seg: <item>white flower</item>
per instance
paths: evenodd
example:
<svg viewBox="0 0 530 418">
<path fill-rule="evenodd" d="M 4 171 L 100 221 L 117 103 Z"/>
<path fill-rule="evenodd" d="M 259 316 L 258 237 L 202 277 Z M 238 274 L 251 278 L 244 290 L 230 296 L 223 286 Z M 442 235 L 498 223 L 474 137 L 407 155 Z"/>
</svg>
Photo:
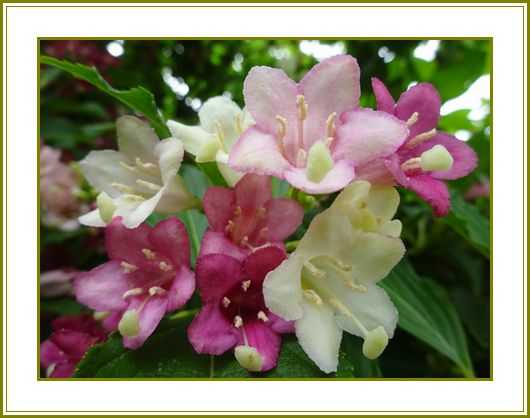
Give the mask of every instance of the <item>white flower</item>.
<svg viewBox="0 0 530 418">
<path fill-rule="evenodd" d="M 168 138 L 160 141 L 154 131 L 148 124 L 133 116 L 123 116 L 116 121 L 119 151 L 107 150 L 90 152 L 80 163 L 81 170 L 88 181 L 95 189 L 101 192 L 97 200 L 98 209 L 80 217 L 79 221 L 84 225 L 100 227 L 105 226 L 114 216 L 122 216 L 123 224 L 129 228 L 134 228 L 144 221 L 152 212 L 173 213 L 195 206 L 197 199 L 187 191 L 181 177 L 177 174 L 181 164 L 184 150 L 181 142 L 174 138 Z"/>
<path fill-rule="evenodd" d="M 267 307 L 274 313 L 287 320 L 295 321 L 296 335 L 303 349 L 319 368 L 328 373 L 337 370 L 339 348 L 343 330 L 364 339 L 363 354 L 372 360 L 380 355 L 393 335 L 397 322 L 398 313 L 385 291 L 375 284 L 388 274 L 404 255 L 405 249 L 400 239 L 401 223 L 397 220 L 392 220 L 399 203 L 399 194 L 391 187 L 373 187 L 366 181 L 356 181 L 341 192 L 331 207 L 315 217 L 294 253 L 276 269 L 268 274 L 264 283 L 264 296 Z"/>
<path fill-rule="evenodd" d="M 199 117 L 200 125 L 194 126 L 188 126 L 175 121 L 168 121 L 167 125 L 173 136 L 183 142 L 185 150 L 194 155 L 198 163 L 216 161 L 221 173 L 229 185 L 233 186 L 244 175 L 228 167 L 228 156 L 232 147 L 243 132 L 255 123 L 247 110 L 241 110 L 235 102 L 223 96 L 217 96 L 206 101 L 199 111 Z"/>
</svg>

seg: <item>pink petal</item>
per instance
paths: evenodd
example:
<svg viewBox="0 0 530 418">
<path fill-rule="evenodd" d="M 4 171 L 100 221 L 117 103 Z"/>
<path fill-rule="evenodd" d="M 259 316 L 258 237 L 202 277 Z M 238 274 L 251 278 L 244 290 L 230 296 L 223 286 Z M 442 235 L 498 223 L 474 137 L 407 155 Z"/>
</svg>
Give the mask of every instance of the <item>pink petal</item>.
<svg viewBox="0 0 530 418">
<path fill-rule="evenodd" d="M 238 340 L 238 332 L 228 320 L 222 314 L 217 304 L 204 304 L 199 314 L 193 320 L 188 329 L 188 339 L 196 352 L 205 354 L 218 355 L 222 354 L 234 346 Z"/>
<path fill-rule="evenodd" d="M 189 301 L 195 289 L 195 275 L 190 269 L 183 265 L 177 273 L 168 292 L 168 300 L 167 311 L 171 312 L 181 307 Z"/>
<path fill-rule="evenodd" d="M 240 262 L 232 257 L 221 254 L 211 254 L 198 258 L 196 267 L 197 285 L 199 289 L 202 301 L 206 303 L 218 301 L 235 285 L 242 280 L 242 267 Z"/>
<path fill-rule="evenodd" d="M 324 60 L 313 67 L 304 77 L 299 84 L 299 90 L 305 97 L 308 107 L 308 115 L 304 127 L 304 146 L 306 150 L 310 148 L 312 144 L 327 137 L 326 122 L 329 116 L 335 112 L 337 117 L 345 111 L 352 110 L 358 106 L 360 94 L 360 70 L 356 60 L 349 55 L 338 55 Z"/>
<path fill-rule="evenodd" d="M 416 155 L 420 155 L 425 151 L 431 149 L 434 145 L 441 144 L 449 151 L 453 158 L 453 165 L 451 169 L 446 171 L 430 172 L 431 176 L 440 179 L 445 179 L 449 180 L 456 179 L 466 176 L 476 168 L 478 161 L 477 155 L 473 149 L 463 141 L 459 140 L 453 136 L 445 133 L 439 133 L 430 140 L 418 145 L 413 149 Z"/>
<path fill-rule="evenodd" d="M 244 132 L 233 147 L 229 156 L 229 165 L 232 169 L 243 172 L 250 172 L 258 174 L 271 175 L 282 178 L 285 171 L 290 167 L 290 163 L 284 157 L 281 152 L 278 139 L 274 136 L 256 127 L 251 127 Z"/>
<path fill-rule="evenodd" d="M 46 340 L 41 343 L 40 348 L 40 362 L 42 367 L 46 369 L 52 364 L 54 364 L 65 361 L 67 358 L 64 352 L 55 344 L 50 340 Z"/>
<path fill-rule="evenodd" d="M 276 366 L 281 345 L 281 337 L 268 326 L 262 322 L 257 320 L 253 320 L 245 322 L 244 329 L 248 340 L 248 344 L 256 349 L 263 358 L 263 362 L 261 371 L 268 371 Z M 244 341 L 240 341 L 240 343 L 244 343 Z"/>
<path fill-rule="evenodd" d="M 450 209 L 450 196 L 447 187 L 445 183 L 430 176 L 431 175 L 420 175 L 414 176 L 409 179 L 408 188 L 416 192 L 419 196 L 433 207 L 434 213 L 437 216 L 443 216 L 447 215 Z"/>
<path fill-rule="evenodd" d="M 273 246 L 269 246 L 257 250 L 250 254 L 243 262 L 244 277 L 251 279 L 255 283 L 260 283 L 264 280 L 266 275 L 280 265 L 286 258 L 286 252 L 277 247 Z"/>
<path fill-rule="evenodd" d="M 222 232 L 230 219 L 233 217 L 234 213 L 235 194 L 233 190 L 223 187 L 210 187 L 205 192 L 203 200 L 203 209 L 208 219 L 208 223 L 211 229 L 215 231 Z"/>
<path fill-rule="evenodd" d="M 267 311 L 267 315 L 269 319 L 268 324 L 273 331 L 280 334 L 287 333 L 295 333 L 295 328 L 294 321 L 287 321 L 271 312 Z"/>
<path fill-rule="evenodd" d="M 272 186 L 270 177 L 256 174 L 246 174 L 235 186 L 236 203 L 244 212 L 254 210 L 264 206 L 272 197 Z"/>
<path fill-rule="evenodd" d="M 116 311 L 114 312 L 113 312 L 101 322 L 102 327 L 108 332 L 111 332 L 117 330 L 118 326 L 119 323 L 123 314 L 123 311 Z"/>
<path fill-rule="evenodd" d="M 418 112 L 418 121 L 410 127 L 410 136 L 411 138 L 423 132 L 436 128 L 439 119 L 441 103 L 440 97 L 434 86 L 429 83 L 419 83 L 408 90 L 401 95 L 397 103 L 395 110 L 395 115 L 403 121 L 407 121 L 414 112 Z"/>
<path fill-rule="evenodd" d="M 131 302 L 128 308 L 131 309 L 140 309 L 139 316 L 139 334 L 134 337 L 123 337 L 123 344 L 125 348 L 136 349 L 143 345 L 146 340 L 154 331 L 160 322 L 167 310 L 168 300 L 166 296 L 154 296 L 149 298 L 141 308 L 145 298 L 134 298 Z"/>
<path fill-rule="evenodd" d="M 243 248 L 235 244 L 228 238 L 227 238 L 223 232 L 216 232 L 209 230 L 207 230 L 204 235 L 201 244 L 199 258 L 211 254 L 223 254 L 234 258 L 240 261 L 242 261 L 250 251 L 251 249 Z"/>
<path fill-rule="evenodd" d="M 113 311 L 125 309 L 127 305 L 122 296 L 129 288 L 126 275 L 120 265 L 120 261 L 109 261 L 89 271 L 78 275 L 73 284 L 76 299 L 81 303 L 97 311 Z"/>
<path fill-rule="evenodd" d="M 77 331 L 66 330 L 62 331 L 55 331 L 49 339 L 66 354 L 69 358 L 80 359 L 84 354 L 97 340 L 96 338 L 88 334 Z"/>
<path fill-rule="evenodd" d="M 374 77 L 371 79 L 372 89 L 376 99 L 377 105 L 377 110 L 386 112 L 392 114 L 394 114 L 395 101 L 390 93 L 384 83 L 376 78 Z"/>
<path fill-rule="evenodd" d="M 301 225 L 303 219 L 304 213 L 302 206 L 292 199 L 284 198 L 270 199 L 265 206 L 266 210 L 266 217 L 263 223 L 260 227 L 266 227 L 267 231 L 265 234 L 266 241 L 273 242 L 279 242 L 284 240 L 297 230 L 296 229 Z"/>
<path fill-rule="evenodd" d="M 180 220 L 175 217 L 170 217 L 158 223 L 149 233 L 148 239 L 152 248 L 156 251 L 170 259 L 174 267 L 177 268 L 180 266 L 189 266 L 190 250 L 188 235 L 185 226 Z"/>
<path fill-rule="evenodd" d="M 113 260 L 125 261 L 136 266 L 141 267 L 146 264 L 146 259 L 141 250 L 146 248 L 150 249 L 149 235 L 151 228 L 146 224 L 141 224 L 136 228 L 131 229 L 124 226 L 120 217 L 115 217 L 109 225 L 105 229 L 105 244 L 108 257 Z"/>
<path fill-rule="evenodd" d="M 355 175 L 354 162 L 343 160 L 335 163 L 334 166 L 319 183 L 312 182 L 307 177 L 305 168 L 292 168 L 285 173 L 285 179 L 293 186 L 309 194 L 322 194 L 331 193 L 340 190 L 350 183 L 354 179 Z"/>
<path fill-rule="evenodd" d="M 47 377 L 54 378 L 67 378 L 71 377 L 74 373 L 76 365 L 77 364 L 71 361 L 67 361 L 67 362 L 60 363 L 55 366 L 52 373 Z"/>
<path fill-rule="evenodd" d="M 401 146 L 408 136 L 408 130 L 406 124 L 388 113 L 369 109 L 361 109 L 346 113 L 343 117 L 344 123 L 337 130 L 337 136 L 333 151 L 333 155 L 334 159 L 348 159 L 352 161 L 357 165 L 362 165 L 375 159 L 387 156 L 393 153 Z"/>
</svg>

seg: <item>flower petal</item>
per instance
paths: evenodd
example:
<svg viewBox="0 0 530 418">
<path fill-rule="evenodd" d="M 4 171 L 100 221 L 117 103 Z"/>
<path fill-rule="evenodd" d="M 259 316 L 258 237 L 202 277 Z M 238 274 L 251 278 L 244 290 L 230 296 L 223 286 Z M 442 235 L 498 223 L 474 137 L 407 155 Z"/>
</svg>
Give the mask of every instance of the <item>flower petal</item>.
<svg viewBox="0 0 530 418">
<path fill-rule="evenodd" d="M 223 146 L 229 151 L 239 136 L 237 120 L 241 114 L 241 110 L 235 102 L 223 96 L 217 96 L 207 100 L 200 109 L 198 114 L 201 125 L 207 132 L 215 133 L 220 128 L 223 138 Z"/>
<path fill-rule="evenodd" d="M 293 321 L 287 321 L 273 313 L 269 311 L 265 314 L 268 316 L 269 320 L 268 324 L 274 332 L 282 334 L 285 333 L 295 333 L 295 327 Z"/>
<path fill-rule="evenodd" d="M 356 60 L 349 55 L 338 55 L 322 61 L 314 66 L 299 83 L 299 89 L 304 96 L 308 106 L 308 113 L 304 128 L 304 147 L 307 151 L 314 142 L 328 138 L 326 120 L 334 112 L 337 118 L 345 111 L 352 110 L 358 106 L 360 94 L 360 70 Z"/>
<path fill-rule="evenodd" d="M 291 168 L 285 172 L 285 179 L 293 186 L 309 194 L 325 194 L 335 192 L 347 186 L 352 181 L 355 176 L 355 171 L 353 162 L 344 160 L 340 160 L 334 164 L 333 168 L 329 171 L 321 181 L 317 183 L 312 181 L 307 178 L 307 173 L 305 168 Z"/>
<path fill-rule="evenodd" d="M 249 172 L 259 174 L 272 175 L 283 179 L 283 172 L 290 167 L 290 164 L 285 158 L 280 150 L 279 143 L 276 137 L 255 127 L 251 127 L 244 132 L 231 150 L 229 158 L 229 166 L 236 171 Z"/>
<path fill-rule="evenodd" d="M 434 213 L 437 216 L 443 216 L 447 215 L 450 209 L 450 197 L 449 192 L 445 183 L 428 175 L 419 175 L 410 177 L 408 184 L 406 187 L 416 192 L 419 196 L 433 207 Z"/>
<path fill-rule="evenodd" d="M 208 220 L 208 224 L 213 231 L 219 232 L 223 232 L 228 222 L 234 216 L 235 198 L 235 194 L 233 190 L 223 187 L 217 187 L 209 187 L 206 191 L 203 198 L 203 208 Z"/>
<path fill-rule="evenodd" d="M 418 121 L 410 127 L 410 136 L 411 138 L 423 132 L 436 128 L 439 119 L 441 103 L 440 97 L 435 87 L 429 83 L 420 83 L 403 92 L 398 101 L 395 110 L 395 115 L 403 121 L 407 121 L 414 112 L 418 112 Z"/>
<path fill-rule="evenodd" d="M 303 219 L 304 213 L 302 206 L 292 199 L 284 198 L 276 198 L 268 201 L 265 206 L 266 210 L 266 216 L 260 228 L 266 227 L 267 229 L 266 233 L 264 234 L 267 241 L 272 242 L 279 242 L 284 240 L 297 230 L 296 229 L 301 225 Z"/>
<path fill-rule="evenodd" d="M 217 166 L 221 174 L 226 182 L 230 187 L 234 187 L 237 182 L 243 177 L 244 173 L 234 170 L 227 164 L 228 160 L 228 156 L 229 155 L 225 154 L 225 158 L 219 158 L 221 152 L 218 152 L 217 157 Z"/>
<path fill-rule="evenodd" d="M 169 258 L 175 267 L 184 266 L 189 267 L 190 249 L 188 236 L 185 225 L 177 218 L 173 216 L 157 223 L 149 232 L 148 240 L 154 250 Z"/>
<path fill-rule="evenodd" d="M 127 228 L 136 228 L 141 224 L 153 213 L 164 193 L 165 188 L 163 188 L 148 199 L 139 202 L 134 199 L 131 199 L 126 195 L 118 197 L 115 202 L 117 207 L 113 218 L 120 217 L 123 223 Z"/>
<path fill-rule="evenodd" d="M 280 265 L 286 258 L 286 252 L 275 246 L 269 246 L 257 250 L 248 255 L 243 263 L 244 277 L 251 279 L 255 283 L 260 283 L 264 280 L 266 275 Z"/>
<path fill-rule="evenodd" d="M 207 156 L 214 157 L 215 155 L 214 151 L 220 148 L 221 145 L 214 134 L 206 131 L 200 126 L 188 126 L 172 120 L 168 120 L 167 126 L 171 133 L 172 137 L 182 141 L 185 151 L 205 161 Z"/>
<path fill-rule="evenodd" d="M 211 254 L 223 254 L 234 258 L 241 262 L 245 258 L 250 251 L 250 249 L 242 248 L 235 244 L 223 234 L 225 232 L 218 232 L 207 230 L 202 239 L 199 257 L 205 256 Z"/>
<path fill-rule="evenodd" d="M 99 209 L 98 209 L 91 211 L 79 217 L 78 220 L 82 225 L 93 227 L 105 227 L 106 223 L 102 220 L 100 215 L 99 213 Z"/>
<path fill-rule="evenodd" d="M 342 337 L 342 330 L 338 327 L 332 310 L 327 305 L 323 303 L 319 305 L 302 300 L 303 316 L 295 322 L 296 335 L 301 346 L 306 353 L 316 364 L 320 369 L 326 373 L 337 371 L 339 350 Z"/>
<path fill-rule="evenodd" d="M 149 240 L 149 235 L 152 229 L 146 224 L 142 224 L 135 228 L 127 228 L 119 217 L 115 217 L 105 230 L 105 245 L 108 257 L 113 260 L 126 261 L 131 264 L 141 267 L 145 264 L 146 260 L 145 256 L 142 251 L 144 249 L 151 249 L 151 244 Z"/>
<path fill-rule="evenodd" d="M 337 136 L 333 152 L 334 159 L 348 159 L 352 161 L 358 166 L 378 158 L 387 156 L 394 153 L 403 143 L 406 139 L 408 135 L 408 129 L 405 123 L 393 116 L 387 113 L 379 111 L 374 111 L 370 109 L 363 109 L 346 113 L 343 118 L 344 122 L 341 126 L 337 128 Z"/>
<path fill-rule="evenodd" d="M 160 193 L 160 197 L 155 208 L 158 213 L 167 213 L 172 214 L 192 208 L 196 207 L 198 204 L 198 200 L 190 193 L 180 175 L 174 174 L 163 187 L 161 191 L 156 194 L 153 198 L 158 196 Z"/>
<path fill-rule="evenodd" d="M 168 300 L 167 311 L 171 312 L 181 307 L 189 301 L 195 289 L 195 275 L 188 267 L 184 266 L 177 272 L 168 293 Z"/>
<path fill-rule="evenodd" d="M 170 182 L 176 175 L 180 167 L 184 154 L 184 148 L 182 142 L 176 139 L 171 137 L 158 142 L 154 150 L 154 152 L 158 160 L 157 162 L 159 166 L 163 183 L 166 184 Z"/>
<path fill-rule="evenodd" d="M 390 93 L 384 83 L 377 78 L 373 77 L 371 80 L 372 88 L 377 104 L 377 110 L 385 112 L 390 114 L 394 114 L 395 101 Z"/>
<path fill-rule="evenodd" d="M 242 280 L 242 266 L 239 261 L 229 256 L 221 254 L 212 254 L 199 257 L 196 268 L 197 282 L 202 301 L 206 303 L 218 301 L 227 293 L 230 288 Z"/>
<path fill-rule="evenodd" d="M 159 141 L 159 139 L 154 130 L 149 124 L 134 116 L 126 115 L 117 119 L 116 124 L 118 145 L 120 152 L 127 156 L 133 161 L 138 158 L 145 162 L 155 163 L 153 150 Z"/>
<path fill-rule="evenodd" d="M 193 320 L 188 329 L 188 338 L 195 351 L 202 354 L 220 355 L 236 345 L 239 333 L 233 325 L 222 314 L 217 304 L 205 304 L 197 316 Z"/>
<path fill-rule="evenodd" d="M 122 296 L 129 288 L 126 276 L 121 266 L 119 261 L 109 261 L 87 272 L 79 274 L 74 281 L 73 285 L 76 298 L 79 302 L 97 311 L 112 311 L 125 309 L 127 305 Z"/>
<path fill-rule="evenodd" d="M 40 363 L 43 368 L 46 369 L 53 364 L 64 362 L 67 358 L 65 354 L 55 343 L 48 339 L 42 342 L 40 346 Z"/>
<path fill-rule="evenodd" d="M 248 340 L 248 344 L 256 349 L 261 356 L 263 360 L 261 371 L 264 372 L 276 367 L 281 344 L 281 337 L 268 326 L 262 322 L 257 320 L 246 321 L 244 325 L 244 331 L 246 334 Z M 241 339 L 239 343 L 244 343 Z"/>
<path fill-rule="evenodd" d="M 272 192 L 271 177 L 250 173 L 247 174 L 236 184 L 235 189 L 236 203 L 244 212 L 257 209 L 264 206 L 272 197 Z"/>
<path fill-rule="evenodd" d="M 130 304 L 128 309 L 135 309 L 140 310 L 139 315 L 139 334 L 134 337 L 123 337 L 123 343 L 124 347 L 132 349 L 136 349 L 143 345 L 146 340 L 154 331 L 160 322 L 167 310 L 168 300 L 166 296 L 152 296 L 144 303 L 144 298 L 134 298 Z"/>
</svg>

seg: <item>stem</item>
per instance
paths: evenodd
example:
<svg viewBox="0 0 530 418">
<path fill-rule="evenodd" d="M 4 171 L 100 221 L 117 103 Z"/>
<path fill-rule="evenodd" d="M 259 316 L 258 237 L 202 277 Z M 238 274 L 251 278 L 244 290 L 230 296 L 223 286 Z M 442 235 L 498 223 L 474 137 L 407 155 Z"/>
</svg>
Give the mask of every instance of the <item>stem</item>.
<svg viewBox="0 0 530 418">
<path fill-rule="evenodd" d="M 169 317 L 170 320 L 176 320 L 183 319 L 194 316 L 199 310 L 199 308 L 194 308 L 196 309 L 192 309 L 180 311 L 170 316 Z"/>
<path fill-rule="evenodd" d="M 286 250 L 289 253 L 295 251 L 300 241 L 301 240 L 292 240 L 294 241 L 290 241 L 285 244 Z"/>
</svg>

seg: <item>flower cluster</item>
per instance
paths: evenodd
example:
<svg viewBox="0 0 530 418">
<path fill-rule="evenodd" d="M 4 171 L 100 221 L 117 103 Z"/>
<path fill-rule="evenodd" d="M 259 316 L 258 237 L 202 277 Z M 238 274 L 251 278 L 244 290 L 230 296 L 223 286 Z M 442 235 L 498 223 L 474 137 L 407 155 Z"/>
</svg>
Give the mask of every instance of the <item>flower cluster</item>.
<svg viewBox="0 0 530 418">
<path fill-rule="evenodd" d="M 266 372 L 277 365 L 283 333 L 294 333 L 306 354 L 327 374 L 336 370 L 343 331 L 363 338 L 362 352 L 369 360 L 380 356 L 395 332 L 398 316 L 395 306 L 379 284 L 405 254 L 400 221 L 394 218 L 401 199 L 395 185 L 413 190 L 433 207 L 435 215 L 444 216 L 450 209 L 449 193 L 444 181 L 465 176 L 475 168 L 477 158 L 470 147 L 450 135 L 436 131 L 440 110 L 440 99 L 433 85 L 421 83 L 407 90 L 396 103 L 382 82 L 374 78 L 372 84 L 378 109 L 360 108 L 360 70 L 355 58 L 341 54 L 318 63 L 297 84 L 281 70 L 265 67 L 252 67 L 243 84 L 244 109 L 225 97 L 213 97 L 200 109 L 198 126 L 187 126 L 174 120 L 167 123 L 171 136 L 160 140 L 147 123 L 133 116 L 123 116 L 117 120 L 118 150 L 93 151 L 80 163 L 81 171 L 98 193 L 97 208 L 79 219 L 85 225 L 105 228 L 105 244 L 109 261 L 74 278 L 73 291 L 78 301 L 95 311 L 105 331 L 119 331 L 127 348 L 136 349 L 143 345 L 165 315 L 185 306 L 198 288 L 201 304 L 187 331 L 189 342 L 198 354 L 220 355 L 232 349 L 239 364 L 251 372 Z M 199 163 L 215 162 L 228 187 L 210 186 L 200 201 L 188 191 L 178 172 L 186 151 Z M 303 229 L 304 209 L 297 199 L 272 197 L 272 176 L 287 182 L 294 197 L 300 191 L 312 195 L 328 195 L 333 204 L 319 213 Z M 189 243 L 186 227 L 174 214 L 190 208 L 201 208 L 209 223 L 202 238 L 195 268 L 191 268 Z M 154 211 L 168 216 L 153 227 L 145 222 Z M 288 246 L 295 251 L 288 253 L 284 242 L 296 231 L 304 237 Z M 60 364 L 53 360 L 42 361 L 46 368 Z M 65 355 L 68 369 L 76 356 Z"/>
</svg>

